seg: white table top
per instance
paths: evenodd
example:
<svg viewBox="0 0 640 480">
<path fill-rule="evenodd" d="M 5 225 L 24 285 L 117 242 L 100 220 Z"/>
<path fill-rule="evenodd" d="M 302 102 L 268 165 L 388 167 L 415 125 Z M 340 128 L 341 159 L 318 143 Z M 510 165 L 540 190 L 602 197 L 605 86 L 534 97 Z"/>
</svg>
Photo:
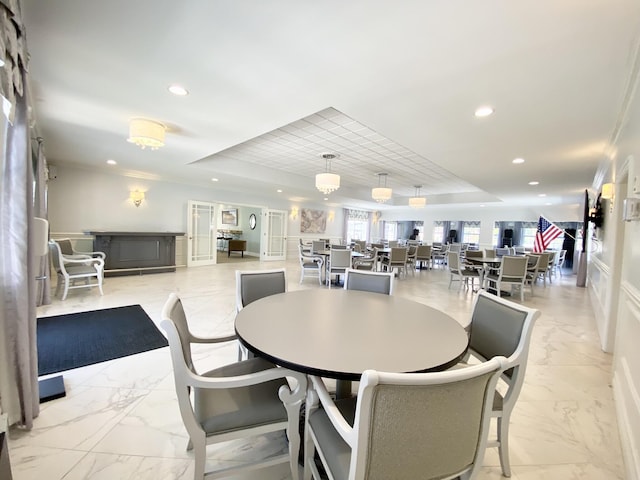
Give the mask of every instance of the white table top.
<svg viewBox="0 0 640 480">
<path fill-rule="evenodd" d="M 462 326 L 446 313 L 425 305 L 403 298 L 359 291 L 313 289 L 290 292 L 266 297 L 250 304 L 238 313 L 234 325 L 240 341 L 250 350 L 282 366 L 311 374 L 345 380 L 358 380 L 365 369 L 393 372 L 418 372 L 442 370 L 457 363 L 464 354 L 468 345 L 468 337 Z"/>
</svg>

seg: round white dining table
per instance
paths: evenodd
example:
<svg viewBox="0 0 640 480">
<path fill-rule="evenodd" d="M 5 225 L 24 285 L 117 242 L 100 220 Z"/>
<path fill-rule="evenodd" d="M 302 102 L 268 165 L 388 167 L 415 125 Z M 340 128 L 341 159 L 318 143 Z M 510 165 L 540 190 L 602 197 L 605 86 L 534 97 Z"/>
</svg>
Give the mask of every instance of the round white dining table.
<svg viewBox="0 0 640 480">
<path fill-rule="evenodd" d="M 439 310 L 408 299 L 375 293 L 347 290 L 308 289 L 273 295 L 254 301 L 239 312 L 235 321 L 235 330 L 241 343 L 256 355 L 266 358 L 279 365 L 309 374 L 348 381 L 357 380 L 366 369 L 400 373 L 439 371 L 454 365 L 464 356 L 468 346 L 467 332 L 454 318 Z M 350 384 L 338 384 L 339 389 L 350 388 Z"/>
</svg>

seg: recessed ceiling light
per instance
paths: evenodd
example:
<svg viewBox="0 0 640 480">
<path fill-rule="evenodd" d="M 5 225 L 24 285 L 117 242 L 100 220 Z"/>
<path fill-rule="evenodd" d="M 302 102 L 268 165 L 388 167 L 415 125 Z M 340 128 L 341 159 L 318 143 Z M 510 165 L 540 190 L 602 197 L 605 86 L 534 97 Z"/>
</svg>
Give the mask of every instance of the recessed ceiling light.
<svg viewBox="0 0 640 480">
<path fill-rule="evenodd" d="M 540 197 L 546 197 L 546 194 L 542 193 L 542 194 L 537 195 Z"/>
<path fill-rule="evenodd" d="M 478 117 L 486 117 L 492 115 L 494 112 L 494 108 L 490 106 L 482 106 L 478 108 L 477 108 L 475 112 L 475 116 Z"/>
<path fill-rule="evenodd" d="M 550 202 L 545 203 L 546 206 L 550 206 L 553 204 Z"/>
<path fill-rule="evenodd" d="M 527 183 L 532 186 L 539 185 L 539 182 L 537 181 L 531 181 Z"/>
<path fill-rule="evenodd" d="M 328 197 L 324 197 L 324 200 L 327 201 L 330 199 Z"/>
<path fill-rule="evenodd" d="M 525 162 L 526 161 L 522 158 L 516 158 L 511 162 L 514 164 L 521 164 Z"/>
<path fill-rule="evenodd" d="M 168 87 L 169 92 L 177 96 L 185 96 L 189 94 L 189 92 L 183 87 L 181 85 L 173 84 Z"/>
<path fill-rule="evenodd" d="M 277 193 L 281 193 L 284 191 L 281 189 L 277 189 Z"/>
<path fill-rule="evenodd" d="M 210 181 L 214 182 L 218 182 L 219 180 L 219 179 L 214 177 L 210 179 L 212 180 Z"/>
<path fill-rule="evenodd" d="M 116 165 L 117 163 L 116 161 L 112 159 L 108 159 L 106 162 L 107 164 L 112 165 Z"/>
<path fill-rule="evenodd" d="M 484 204 L 482 204 L 478 206 L 482 207 L 486 207 L 485 206 Z"/>
</svg>

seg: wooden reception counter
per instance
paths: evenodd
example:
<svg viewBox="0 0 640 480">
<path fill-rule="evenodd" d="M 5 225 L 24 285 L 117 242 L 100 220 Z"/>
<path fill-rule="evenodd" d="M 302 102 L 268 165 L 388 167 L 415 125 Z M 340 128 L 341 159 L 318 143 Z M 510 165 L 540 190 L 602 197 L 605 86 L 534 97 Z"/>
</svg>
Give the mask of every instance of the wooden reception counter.
<svg viewBox="0 0 640 480">
<path fill-rule="evenodd" d="M 86 233 L 94 236 L 94 250 L 106 253 L 105 266 L 105 276 L 133 275 L 147 273 L 173 272 L 176 268 L 175 261 L 176 236 L 183 236 L 185 232 L 132 232 L 110 231 L 88 231 Z"/>
</svg>

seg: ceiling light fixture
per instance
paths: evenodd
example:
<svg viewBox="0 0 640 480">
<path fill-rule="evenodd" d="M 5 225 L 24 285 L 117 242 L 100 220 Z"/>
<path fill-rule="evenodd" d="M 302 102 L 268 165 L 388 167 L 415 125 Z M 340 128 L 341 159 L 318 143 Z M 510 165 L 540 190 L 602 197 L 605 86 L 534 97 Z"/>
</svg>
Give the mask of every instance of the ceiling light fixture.
<svg viewBox="0 0 640 480">
<path fill-rule="evenodd" d="M 539 185 L 539 182 L 537 181 L 531 181 L 527 183 L 530 185 L 533 186 Z"/>
<path fill-rule="evenodd" d="M 316 174 L 315 181 L 315 185 L 318 190 L 326 195 L 331 193 L 340 187 L 340 176 L 336 174 L 330 173 L 330 161 L 340 156 L 338 154 L 330 153 L 321 153 L 321 158 L 325 159 L 325 165 L 326 171 L 323 173 Z"/>
<path fill-rule="evenodd" d="M 180 85 L 176 84 L 173 84 L 168 87 L 169 92 L 177 96 L 187 96 L 189 93 L 185 88 Z"/>
<path fill-rule="evenodd" d="M 482 106 L 478 108 L 477 108 L 475 112 L 475 116 L 480 118 L 489 116 L 493 114 L 494 112 L 494 108 L 490 106 Z"/>
<path fill-rule="evenodd" d="M 516 158 L 511 162 L 514 164 L 520 164 L 525 163 L 525 160 L 522 158 Z"/>
<path fill-rule="evenodd" d="M 415 185 L 416 191 L 416 193 L 414 197 L 409 198 L 409 206 L 415 208 L 423 208 L 426 204 L 426 198 L 424 197 L 419 196 L 422 185 Z"/>
<path fill-rule="evenodd" d="M 142 118 L 134 118 L 130 120 L 129 137 L 127 141 L 137 145 L 144 149 L 148 147 L 154 150 L 164 146 L 164 142 L 166 127 L 162 124 L 158 122 Z"/>
<path fill-rule="evenodd" d="M 372 189 L 371 193 L 372 197 L 377 203 L 383 203 L 392 198 L 392 189 L 387 187 L 387 181 L 388 173 L 378 173 L 378 187 Z M 385 187 L 381 186 L 381 181 L 384 177 L 384 186 Z"/>
</svg>

